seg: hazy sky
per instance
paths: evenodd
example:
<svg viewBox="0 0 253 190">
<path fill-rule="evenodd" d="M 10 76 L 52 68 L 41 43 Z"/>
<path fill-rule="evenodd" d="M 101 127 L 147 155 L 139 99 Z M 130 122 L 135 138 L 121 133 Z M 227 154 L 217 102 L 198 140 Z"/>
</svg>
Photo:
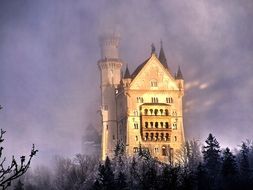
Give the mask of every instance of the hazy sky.
<svg viewBox="0 0 253 190">
<path fill-rule="evenodd" d="M 0 0 L 0 103 L 4 108 L 0 113 L 0 127 L 6 130 L 5 153 L 9 156 L 13 153 L 17 155 L 28 154 L 33 142 L 39 148 L 39 154 L 35 159 L 35 163 L 49 162 L 55 154 L 71 156 L 81 151 L 81 138 L 88 124 L 99 125 L 98 114 L 100 95 L 97 61 L 100 57 L 98 36 L 104 32 L 115 30 L 120 33 L 121 37 L 120 51 L 121 57 L 128 65 L 131 72 L 150 55 L 150 43 L 154 43 L 159 50 L 159 40 L 163 40 L 164 48 L 170 68 L 174 71 L 180 64 L 186 83 L 185 108 L 185 127 L 187 138 L 204 140 L 210 132 L 216 136 L 221 145 L 235 147 L 247 138 L 253 139 L 253 35 L 253 0 L 247 0 L 123 0 L 36 0 Z"/>
</svg>

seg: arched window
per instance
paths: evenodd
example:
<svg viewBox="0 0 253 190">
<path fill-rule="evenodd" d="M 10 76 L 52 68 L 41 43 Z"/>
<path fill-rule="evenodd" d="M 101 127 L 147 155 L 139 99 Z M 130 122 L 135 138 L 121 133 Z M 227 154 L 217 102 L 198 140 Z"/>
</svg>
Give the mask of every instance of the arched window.
<svg viewBox="0 0 253 190">
<path fill-rule="evenodd" d="M 157 87 L 157 81 L 156 80 L 152 80 L 151 83 L 151 87 Z"/>
<path fill-rule="evenodd" d="M 166 141 L 169 141 L 169 134 L 167 132 L 165 137 L 166 139 Z"/>
<path fill-rule="evenodd" d="M 160 114 L 163 115 L 163 109 L 160 109 Z"/>
<path fill-rule="evenodd" d="M 149 134 L 147 132 L 145 135 L 145 139 L 146 141 L 149 137 Z"/>
<path fill-rule="evenodd" d="M 155 112 L 154 112 L 156 116 L 158 113 L 158 109 L 155 109 Z"/>
<path fill-rule="evenodd" d="M 165 109 L 165 115 L 168 116 L 169 114 L 169 113 L 167 109 Z"/>
<path fill-rule="evenodd" d="M 164 140 L 164 134 L 162 133 L 159 135 L 161 136 L 161 140 Z"/>
<path fill-rule="evenodd" d="M 163 122 L 160 122 L 160 125 L 162 129 L 163 127 Z"/>
<path fill-rule="evenodd" d="M 151 128 L 153 128 L 153 122 L 150 122 Z"/>
<path fill-rule="evenodd" d="M 157 141 L 159 136 L 157 132 L 155 135 L 155 138 Z"/>
<path fill-rule="evenodd" d="M 170 103 L 173 103 L 173 99 L 174 98 L 170 97 Z"/>
<path fill-rule="evenodd" d="M 150 115 L 154 114 L 153 113 L 153 109 L 150 109 Z"/>
<path fill-rule="evenodd" d="M 165 122 L 165 128 L 169 128 L 169 126 L 168 122 Z"/>
<path fill-rule="evenodd" d="M 176 143 L 177 139 L 177 136 L 174 136 L 174 140 Z"/>
<path fill-rule="evenodd" d="M 134 147 L 133 150 L 134 153 L 137 153 L 138 151 L 138 147 Z"/>
<path fill-rule="evenodd" d="M 158 128 L 158 122 L 155 122 L 155 128 Z"/>
<path fill-rule="evenodd" d="M 154 133 L 151 133 L 151 137 L 150 135 L 152 141 L 154 138 Z"/>
<path fill-rule="evenodd" d="M 148 128 L 148 122 L 145 122 L 145 128 Z"/>
<path fill-rule="evenodd" d="M 148 109 L 146 109 L 144 111 L 146 116 L 147 114 L 148 116 Z"/>
</svg>

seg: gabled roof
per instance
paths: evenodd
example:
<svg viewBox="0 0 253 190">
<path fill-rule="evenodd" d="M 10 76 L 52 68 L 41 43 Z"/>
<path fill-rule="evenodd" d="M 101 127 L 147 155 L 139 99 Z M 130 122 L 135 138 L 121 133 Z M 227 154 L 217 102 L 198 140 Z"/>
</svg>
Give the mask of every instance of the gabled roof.
<svg viewBox="0 0 253 190">
<path fill-rule="evenodd" d="M 145 65 L 149 60 L 151 57 L 148 58 L 148 59 L 144 61 L 141 65 L 139 65 L 133 73 L 132 72 L 131 78 L 134 79 Z"/>
</svg>

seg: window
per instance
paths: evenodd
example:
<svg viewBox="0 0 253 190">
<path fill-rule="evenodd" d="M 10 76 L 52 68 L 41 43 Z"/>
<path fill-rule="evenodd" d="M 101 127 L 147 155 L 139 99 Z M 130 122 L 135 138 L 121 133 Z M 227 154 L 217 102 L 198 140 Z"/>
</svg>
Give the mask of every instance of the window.
<svg viewBox="0 0 253 190">
<path fill-rule="evenodd" d="M 114 134 L 112 138 L 113 138 L 114 141 L 115 139 L 115 135 Z"/>
<path fill-rule="evenodd" d="M 163 127 L 163 122 L 160 122 L 160 125 L 162 129 Z"/>
<path fill-rule="evenodd" d="M 165 122 L 165 128 L 167 128 L 168 130 L 169 126 L 168 122 Z"/>
<path fill-rule="evenodd" d="M 155 109 L 155 112 L 154 112 L 156 116 L 158 113 L 158 109 Z"/>
<path fill-rule="evenodd" d="M 177 139 L 177 136 L 174 136 L 174 140 L 176 143 Z"/>
<path fill-rule="evenodd" d="M 151 83 L 151 87 L 157 87 L 157 81 L 156 80 L 152 80 Z"/>
<path fill-rule="evenodd" d="M 148 109 L 146 109 L 144 111 L 146 116 L 147 114 L 148 116 Z"/>
<path fill-rule="evenodd" d="M 138 151 L 138 147 L 134 147 L 133 150 L 134 153 L 137 153 Z"/>
<path fill-rule="evenodd" d="M 158 98 L 156 97 L 152 97 L 151 100 L 152 103 L 158 103 Z"/>
<path fill-rule="evenodd" d="M 104 105 L 103 108 L 104 106 L 104 110 L 108 110 L 108 105 Z"/>
<path fill-rule="evenodd" d="M 168 133 L 167 132 L 165 137 L 166 141 L 170 141 L 170 137 Z"/>
<path fill-rule="evenodd" d="M 148 122 L 145 122 L 145 128 L 148 128 Z"/>
<path fill-rule="evenodd" d="M 151 128 L 153 128 L 153 122 L 150 122 Z"/>
<path fill-rule="evenodd" d="M 166 103 L 173 103 L 173 98 L 171 97 L 167 97 L 166 99 Z"/>
<path fill-rule="evenodd" d="M 160 114 L 163 115 L 163 109 L 160 109 Z"/>
<path fill-rule="evenodd" d="M 148 132 L 147 134 L 146 132 L 144 140 L 148 140 L 149 136 Z"/>
<path fill-rule="evenodd" d="M 155 139 L 154 138 L 154 133 L 151 133 L 151 140 Z"/>
<path fill-rule="evenodd" d="M 165 111 L 165 115 L 168 116 L 169 114 L 168 110 L 166 109 Z"/>
<path fill-rule="evenodd" d="M 158 140 L 159 134 L 157 132 L 155 135 L 155 140 Z"/>
<path fill-rule="evenodd" d="M 161 133 L 161 140 L 164 140 L 164 135 L 165 134 Z"/>
<path fill-rule="evenodd" d="M 108 130 L 108 125 L 106 125 L 106 129 Z"/>
<path fill-rule="evenodd" d="M 135 140 L 138 141 L 138 136 L 137 137 L 136 135 Z"/>
<path fill-rule="evenodd" d="M 154 149 L 155 154 L 156 153 L 160 152 L 159 151 L 159 150 L 156 146 Z"/>
<path fill-rule="evenodd" d="M 134 129 L 138 129 L 138 123 L 134 123 Z"/>
<path fill-rule="evenodd" d="M 175 123 L 173 123 L 173 130 L 176 130 L 177 128 L 177 124 Z"/>
<path fill-rule="evenodd" d="M 155 128 L 158 128 L 158 122 L 155 122 Z"/>
<path fill-rule="evenodd" d="M 143 103 L 144 101 L 143 97 L 137 97 L 137 103 Z"/>
</svg>

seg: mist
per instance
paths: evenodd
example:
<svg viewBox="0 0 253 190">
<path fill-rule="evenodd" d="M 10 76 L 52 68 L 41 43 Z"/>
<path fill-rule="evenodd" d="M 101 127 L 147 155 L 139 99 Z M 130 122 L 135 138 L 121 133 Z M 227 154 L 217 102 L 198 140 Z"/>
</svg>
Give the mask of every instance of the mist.
<svg viewBox="0 0 253 190">
<path fill-rule="evenodd" d="M 186 89 L 184 104 L 184 125 L 187 139 L 196 139 L 202 141 L 207 137 L 209 133 L 213 133 L 222 146 L 237 147 L 244 139 L 252 139 L 253 135 L 253 98 L 251 94 L 253 90 L 253 26 L 252 22 L 253 14 L 253 2 L 249 0 L 222 1 L 218 0 L 209 1 L 201 0 L 163 0 L 155 1 L 149 0 L 129 1 L 108 0 L 94 1 L 40 0 L 42 1 L 22 0 L 14 1 L 2 0 L 0 4 L 0 105 L 4 106 L 0 113 L 0 127 L 7 131 L 5 137 L 4 152 L 7 156 L 28 154 L 33 142 L 39 150 L 39 154 L 34 160 L 34 164 L 50 164 L 55 155 L 60 155 L 72 157 L 77 153 L 81 152 L 81 141 L 85 133 L 85 128 L 91 124 L 100 132 L 99 104 L 100 100 L 99 73 L 97 62 L 100 58 L 100 53 L 98 37 L 105 32 L 117 31 L 121 35 L 120 50 L 120 56 L 131 72 L 149 56 L 151 51 L 150 44 L 154 43 L 158 52 L 162 40 L 169 66 L 174 73 L 180 64 L 185 81 Z"/>
</svg>

